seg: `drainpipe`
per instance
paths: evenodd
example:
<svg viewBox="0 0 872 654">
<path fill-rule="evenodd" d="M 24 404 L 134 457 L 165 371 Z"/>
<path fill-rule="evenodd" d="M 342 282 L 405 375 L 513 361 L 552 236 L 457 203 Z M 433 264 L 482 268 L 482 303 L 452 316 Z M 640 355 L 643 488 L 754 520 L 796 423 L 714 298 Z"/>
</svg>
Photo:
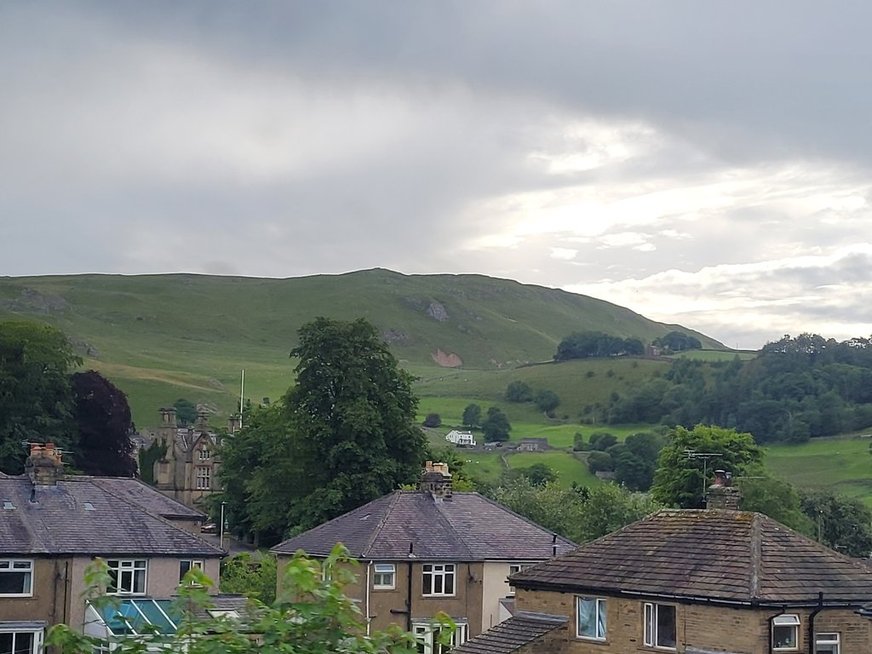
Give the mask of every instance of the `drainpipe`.
<svg viewBox="0 0 872 654">
<path fill-rule="evenodd" d="M 809 654 L 815 654 L 815 634 L 814 623 L 816 615 L 823 610 L 823 592 L 818 592 L 818 600 L 817 607 L 809 614 L 808 635 L 809 640 L 808 649 Z"/>
<path fill-rule="evenodd" d="M 407 599 L 406 603 L 407 609 L 407 623 L 406 627 L 408 632 L 412 632 L 412 611 L 413 589 L 413 561 L 414 555 L 412 542 L 409 543 L 409 553 L 407 587 Z"/>
<path fill-rule="evenodd" d="M 366 633 L 368 637 L 371 633 L 371 618 L 370 603 L 371 581 L 371 570 L 373 563 L 371 559 L 367 564 L 366 571 L 365 609 L 366 611 L 365 618 L 366 616 Z"/>
</svg>

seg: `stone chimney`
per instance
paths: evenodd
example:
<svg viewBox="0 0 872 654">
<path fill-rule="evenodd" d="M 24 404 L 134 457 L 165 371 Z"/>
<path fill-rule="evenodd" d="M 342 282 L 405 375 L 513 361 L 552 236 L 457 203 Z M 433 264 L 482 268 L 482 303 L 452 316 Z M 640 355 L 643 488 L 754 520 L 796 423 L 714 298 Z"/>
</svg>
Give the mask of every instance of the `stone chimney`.
<svg viewBox="0 0 872 654">
<path fill-rule="evenodd" d="M 176 413 L 176 409 L 172 407 L 160 409 L 161 419 L 161 427 L 175 429 L 177 428 Z"/>
<path fill-rule="evenodd" d="M 449 471 L 448 465 L 444 463 L 435 463 L 427 460 L 419 486 L 419 490 L 430 492 L 435 501 L 451 500 L 452 495 L 452 477 Z"/>
<path fill-rule="evenodd" d="M 723 470 L 716 470 L 713 483 L 709 486 L 706 498 L 706 508 L 737 511 L 739 508 L 741 497 L 740 489 L 732 486 L 732 477 L 731 473 Z"/>
<path fill-rule="evenodd" d="M 57 481 L 63 477 L 62 451 L 55 447 L 55 443 L 48 442 L 44 446 L 36 443 L 31 444 L 30 454 L 25 463 L 25 471 L 34 486 L 52 486 L 57 485 Z"/>
<path fill-rule="evenodd" d="M 197 431 L 207 431 L 208 427 L 209 411 L 205 409 L 198 407 L 197 418 L 194 426 Z"/>
<path fill-rule="evenodd" d="M 242 417 L 238 414 L 231 414 L 228 419 L 228 431 L 231 435 L 235 433 L 241 429 Z"/>
</svg>

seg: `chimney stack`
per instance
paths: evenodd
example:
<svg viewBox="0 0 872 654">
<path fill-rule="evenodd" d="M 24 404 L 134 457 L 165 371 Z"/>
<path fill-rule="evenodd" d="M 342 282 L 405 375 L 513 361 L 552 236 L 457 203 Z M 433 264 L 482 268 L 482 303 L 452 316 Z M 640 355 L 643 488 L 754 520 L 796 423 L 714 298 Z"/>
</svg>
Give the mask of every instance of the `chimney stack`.
<svg viewBox="0 0 872 654">
<path fill-rule="evenodd" d="M 709 486 L 706 498 L 706 508 L 711 509 L 730 510 L 735 511 L 739 510 L 739 506 L 741 495 L 739 489 L 732 486 L 732 476 L 730 472 L 722 470 L 716 470 L 713 483 Z"/>
<path fill-rule="evenodd" d="M 43 445 L 32 443 L 30 453 L 25 463 L 25 471 L 34 486 L 54 486 L 63 476 L 62 452 L 51 441 Z"/>
<path fill-rule="evenodd" d="M 419 486 L 420 491 L 429 491 L 435 501 L 439 502 L 445 500 L 450 500 L 452 496 L 452 477 L 449 471 L 448 465 L 444 463 L 435 463 L 431 461 L 427 461 Z"/>
<path fill-rule="evenodd" d="M 231 435 L 235 433 L 241 429 L 241 423 L 242 419 L 241 415 L 237 414 L 231 414 L 228 419 L 228 431 Z"/>
<path fill-rule="evenodd" d="M 201 431 L 208 431 L 208 424 L 209 412 L 205 409 L 198 407 L 197 418 L 194 426 L 196 430 Z"/>
<path fill-rule="evenodd" d="M 176 409 L 172 407 L 168 408 L 160 408 L 161 420 L 161 427 L 175 429 L 177 428 L 176 413 Z"/>
</svg>

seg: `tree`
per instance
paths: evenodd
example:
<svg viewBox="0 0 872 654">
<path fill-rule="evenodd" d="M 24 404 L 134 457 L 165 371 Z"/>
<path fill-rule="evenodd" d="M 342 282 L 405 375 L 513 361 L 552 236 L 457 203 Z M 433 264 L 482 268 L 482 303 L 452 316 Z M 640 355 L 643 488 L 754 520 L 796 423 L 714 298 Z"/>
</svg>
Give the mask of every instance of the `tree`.
<svg viewBox="0 0 872 654">
<path fill-rule="evenodd" d="M 711 479 L 703 476 L 704 468 L 710 473 L 717 469 L 723 469 L 738 477 L 762 463 L 762 450 L 755 444 L 751 435 L 747 433 L 739 433 L 734 430 L 711 426 L 697 425 L 691 431 L 678 426 L 669 434 L 667 443 L 661 451 L 651 491 L 653 498 L 664 505 L 685 508 L 695 508 L 704 506 L 706 489 Z M 704 457 L 693 457 L 694 453 L 707 455 Z"/>
<path fill-rule="evenodd" d="M 560 400 L 556 393 L 548 389 L 542 390 L 535 396 L 535 403 L 538 409 L 552 418 L 555 410 L 560 405 Z"/>
<path fill-rule="evenodd" d="M 196 422 L 198 415 L 197 405 L 190 401 L 184 398 L 180 398 L 173 403 L 173 407 L 175 408 L 177 421 L 180 426 L 184 427 L 192 425 Z"/>
<path fill-rule="evenodd" d="M 533 390 L 528 384 L 522 381 L 513 381 L 506 387 L 505 397 L 507 401 L 518 403 L 528 402 L 533 400 Z"/>
<path fill-rule="evenodd" d="M 220 584 L 220 592 L 225 593 L 240 594 L 268 605 L 273 603 L 275 599 L 277 583 L 277 566 L 275 556 L 269 553 L 253 553 L 243 552 L 223 560 L 221 565 Z"/>
<path fill-rule="evenodd" d="M 593 473 L 604 471 L 610 471 L 614 470 L 614 463 L 611 456 L 607 452 L 593 451 L 588 456 L 587 463 L 589 470 Z"/>
<path fill-rule="evenodd" d="M 496 407 L 490 407 L 487 412 L 486 418 L 482 423 L 482 429 L 486 442 L 502 442 L 508 440 L 511 427 L 507 416 L 502 410 Z"/>
<path fill-rule="evenodd" d="M 671 331 L 664 336 L 656 338 L 653 342 L 654 345 L 665 349 L 672 352 L 678 352 L 693 349 L 700 349 L 702 345 L 699 339 L 695 337 L 679 331 Z"/>
<path fill-rule="evenodd" d="M 533 465 L 516 469 L 516 472 L 522 476 L 527 478 L 533 485 L 542 486 L 549 482 L 553 482 L 557 480 L 557 473 L 550 467 L 546 464 L 542 463 L 535 463 Z"/>
<path fill-rule="evenodd" d="M 24 443 L 31 441 L 45 442 L 51 440 L 64 449 L 74 446 L 73 406 L 72 392 L 68 375 L 70 369 L 81 363 L 64 334 L 53 327 L 39 323 L 23 321 L 0 322 L 0 471 L 11 474 L 21 474 L 27 453 Z"/>
<path fill-rule="evenodd" d="M 590 448 L 595 450 L 604 451 L 611 447 L 617 443 L 617 437 L 610 433 L 606 432 L 594 432 L 590 438 Z"/>
<path fill-rule="evenodd" d="M 74 373 L 71 378 L 73 392 L 75 420 L 78 426 L 78 446 L 74 452 L 73 461 L 77 468 L 89 475 L 131 477 L 137 473 L 137 463 L 133 455 L 134 447 L 130 438 L 133 428 L 131 414 L 126 395 L 98 372 L 92 371 Z"/>
<path fill-rule="evenodd" d="M 765 476 L 749 478 L 740 478 L 735 482 L 741 491 L 741 500 L 740 509 L 762 513 L 779 522 L 799 532 L 812 537 L 816 535 L 813 521 L 803 512 L 799 494 L 793 486 L 786 482 Z"/>
<path fill-rule="evenodd" d="M 441 426 L 442 423 L 440 414 L 436 413 L 428 413 L 423 422 L 423 426 L 430 428 L 435 428 Z"/>
<path fill-rule="evenodd" d="M 582 543 L 596 539 L 643 518 L 660 509 L 660 505 L 646 494 L 631 492 L 615 484 L 603 484 L 590 489 L 588 496 L 584 503 L 584 508 L 581 518 L 572 531 L 571 540 Z"/>
<path fill-rule="evenodd" d="M 472 428 L 480 426 L 481 420 L 481 407 L 478 405 L 473 403 L 466 406 L 463 412 L 462 419 L 463 425 Z"/>
<path fill-rule="evenodd" d="M 417 400 L 412 391 L 412 376 L 399 368 L 397 361 L 372 325 L 363 319 L 346 322 L 321 317 L 300 328 L 298 344 L 290 354 L 300 360 L 296 368 L 297 381 L 284 398 L 289 424 L 297 445 L 295 455 L 305 473 L 300 480 L 302 495 L 289 499 L 289 522 L 297 529 L 311 528 L 417 479 L 425 452 L 425 437 L 415 422 Z"/>
<path fill-rule="evenodd" d="M 284 572 L 282 593 L 272 604 L 255 600 L 251 608 L 239 618 L 211 615 L 207 610 L 214 605 L 206 589 L 213 584 L 200 570 L 192 570 L 180 586 L 177 608 L 182 614 L 176 631 L 167 635 L 160 629 L 142 629 L 136 637 L 122 637 L 113 642 L 112 651 L 118 654 L 141 654 L 145 652 L 185 652 L 189 654 L 261 654 L 265 652 L 292 652 L 296 654 L 330 654 L 343 652 L 359 654 L 413 654 L 416 650 L 415 638 L 394 625 L 383 631 L 365 629 L 366 620 L 356 603 L 345 592 L 356 580 L 351 566 L 356 564 L 338 544 L 323 564 L 297 553 Z M 80 628 L 59 624 L 50 629 L 45 643 L 53 650 L 66 654 L 85 654 L 108 650 L 109 643 L 96 637 L 82 634 Z M 101 591 L 109 579 L 106 564 L 99 559 L 86 572 L 87 578 L 96 581 L 88 593 L 90 603 L 102 609 L 118 599 L 105 596 Z M 441 628 L 440 643 L 447 644 L 455 627 L 450 618 L 441 613 L 435 617 Z"/>
<path fill-rule="evenodd" d="M 809 492 L 802 495 L 800 503 L 803 512 L 812 522 L 813 532 L 821 542 L 849 556 L 861 558 L 867 558 L 872 550 L 872 511 L 856 498 L 846 498 L 827 492 Z"/>
</svg>

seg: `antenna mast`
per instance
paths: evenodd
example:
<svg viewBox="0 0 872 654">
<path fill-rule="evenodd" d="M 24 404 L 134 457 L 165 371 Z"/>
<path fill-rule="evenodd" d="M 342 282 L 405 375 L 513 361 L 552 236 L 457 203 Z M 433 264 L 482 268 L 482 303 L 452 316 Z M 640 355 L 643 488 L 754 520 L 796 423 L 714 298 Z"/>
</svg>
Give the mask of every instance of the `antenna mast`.
<svg viewBox="0 0 872 654">
<path fill-rule="evenodd" d="M 244 395 L 245 371 L 246 370 L 242 369 L 241 374 L 241 386 L 240 390 L 239 411 L 239 425 L 241 429 L 243 425 L 243 417 Z"/>
</svg>

